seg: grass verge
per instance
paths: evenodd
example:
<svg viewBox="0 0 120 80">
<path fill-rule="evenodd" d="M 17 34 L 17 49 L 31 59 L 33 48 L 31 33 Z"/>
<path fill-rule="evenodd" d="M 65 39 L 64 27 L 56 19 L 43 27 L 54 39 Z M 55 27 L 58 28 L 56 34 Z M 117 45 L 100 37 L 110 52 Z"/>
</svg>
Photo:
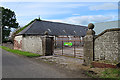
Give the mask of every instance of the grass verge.
<svg viewBox="0 0 120 80">
<path fill-rule="evenodd" d="M 120 68 L 108 68 L 110 69 L 105 69 L 105 71 L 101 72 L 101 78 L 111 78 L 116 80 L 120 80 Z"/>
<path fill-rule="evenodd" d="M 99 78 L 96 73 L 90 71 L 86 71 L 85 74 L 90 77 L 93 78 Z"/>
<path fill-rule="evenodd" d="M 100 73 L 96 73 L 92 71 L 87 71 L 86 74 L 87 75 L 92 78 L 100 78 L 100 80 L 102 79 L 105 80 L 120 80 L 120 67 L 119 69 L 117 68 L 105 68 L 104 71 L 100 71 Z"/>
<path fill-rule="evenodd" d="M 23 51 L 11 49 L 7 47 L 1 46 L 0 47 L 1 48 L 9 52 L 21 55 L 28 57 L 38 57 L 43 55 L 32 53 Z"/>
</svg>

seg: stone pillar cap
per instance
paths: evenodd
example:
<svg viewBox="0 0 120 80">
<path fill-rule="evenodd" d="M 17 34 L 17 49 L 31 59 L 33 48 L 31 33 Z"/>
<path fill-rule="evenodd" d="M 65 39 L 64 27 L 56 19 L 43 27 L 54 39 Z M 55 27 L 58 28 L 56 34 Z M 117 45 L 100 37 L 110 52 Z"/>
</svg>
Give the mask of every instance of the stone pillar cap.
<svg viewBox="0 0 120 80">
<path fill-rule="evenodd" d="M 95 31 L 93 30 L 94 26 L 94 24 L 90 23 L 89 25 L 88 23 L 88 28 L 87 35 L 95 35 Z"/>
<path fill-rule="evenodd" d="M 88 27 L 89 29 L 93 29 L 94 28 L 94 24 L 90 23 L 89 25 L 88 23 Z"/>
</svg>

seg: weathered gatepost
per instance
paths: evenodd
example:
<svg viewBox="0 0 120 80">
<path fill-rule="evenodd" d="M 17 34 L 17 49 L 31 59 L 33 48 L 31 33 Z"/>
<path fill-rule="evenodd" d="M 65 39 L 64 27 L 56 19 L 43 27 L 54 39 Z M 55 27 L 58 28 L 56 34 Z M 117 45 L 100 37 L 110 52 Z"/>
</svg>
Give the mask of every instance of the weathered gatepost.
<svg viewBox="0 0 120 80">
<path fill-rule="evenodd" d="M 83 40 L 84 40 L 84 49 L 83 47 L 84 51 L 84 65 L 90 65 L 93 60 L 94 62 L 94 41 L 95 31 L 93 30 L 94 26 L 91 22 L 88 26 L 88 30 L 86 34 L 86 35 Z"/>
<path fill-rule="evenodd" d="M 43 45 L 42 43 L 43 47 L 43 55 L 47 56 L 52 55 L 53 55 L 53 50 L 54 52 L 53 48 L 54 50 L 54 38 L 53 40 L 54 37 L 48 35 L 48 34 L 47 30 L 44 34 L 46 35 L 43 37 Z"/>
</svg>

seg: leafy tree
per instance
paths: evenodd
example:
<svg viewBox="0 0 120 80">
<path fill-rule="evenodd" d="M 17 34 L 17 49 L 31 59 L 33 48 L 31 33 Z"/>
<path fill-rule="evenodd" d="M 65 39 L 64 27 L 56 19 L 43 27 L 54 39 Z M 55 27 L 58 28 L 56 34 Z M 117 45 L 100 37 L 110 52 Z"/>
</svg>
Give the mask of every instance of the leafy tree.
<svg viewBox="0 0 120 80">
<path fill-rule="evenodd" d="M 9 9 L 2 7 L 1 6 L 2 14 L 2 41 L 3 41 L 7 40 L 10 34 L 11 30 L 11 28 L 18 28 L 19 27 L 17 22 L 16 21 L 16 17 L 15 12 Z"/>
</svg>

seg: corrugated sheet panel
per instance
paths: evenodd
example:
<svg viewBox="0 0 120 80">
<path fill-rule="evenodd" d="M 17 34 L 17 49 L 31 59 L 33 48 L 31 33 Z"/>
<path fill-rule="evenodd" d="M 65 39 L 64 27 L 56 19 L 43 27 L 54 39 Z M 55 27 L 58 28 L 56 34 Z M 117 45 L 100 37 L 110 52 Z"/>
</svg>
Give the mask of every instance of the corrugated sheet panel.
<svg viewBox="0 0 120 80">
<path fill-rule="evenodd" d="M 110 21 L 108 22 L 97 23 L 93 24 L 95 25 L 94 31 L 95 29 L 96 34 L 100 34 L 102 32 L 107 29 L 116 28 L 118 28 L 118 21 Z"/>
</svg>

